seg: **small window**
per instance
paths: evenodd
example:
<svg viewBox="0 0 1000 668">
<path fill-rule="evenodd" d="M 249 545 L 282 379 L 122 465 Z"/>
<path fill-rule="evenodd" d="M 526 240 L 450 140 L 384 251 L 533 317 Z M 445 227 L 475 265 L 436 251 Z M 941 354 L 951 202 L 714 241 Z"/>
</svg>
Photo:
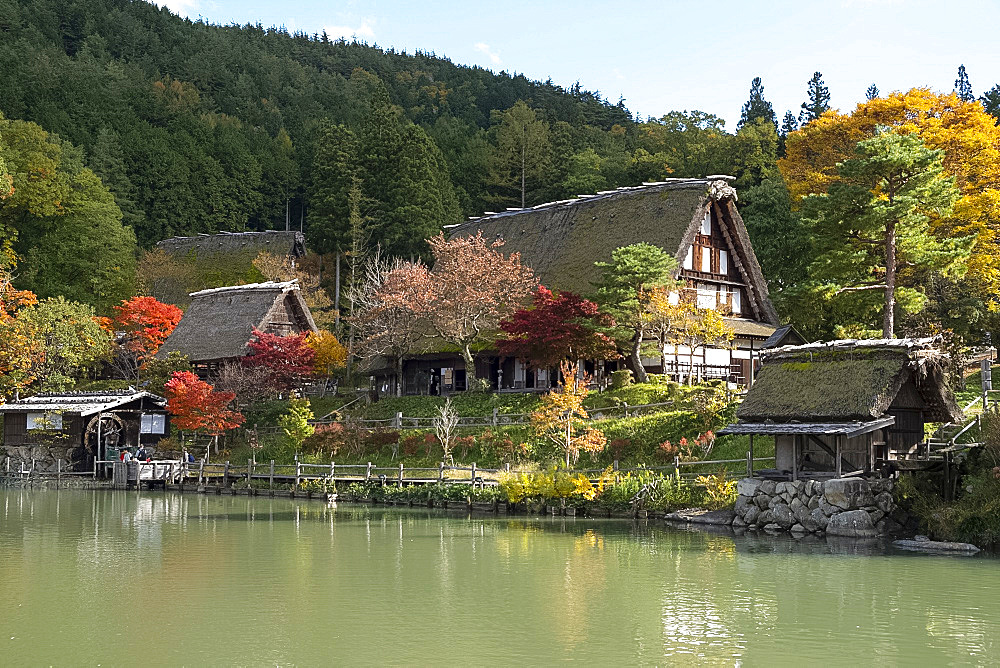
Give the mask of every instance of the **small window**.
<svg viewBox="0 0 1000 668">
<path fill-rule="evenodd" d="M 731 293 L 730 298 L 732 314 L 737 315 L 741 314 L 741 292 L 738 288 Z"/>
<path fill-rule="evenodd" d="M 711 235 L 711 212 L 706 212 L 705 216 L 702 222 L 701 230 L 701 234 L 707 236 Z"/>
<path fill-rule="evenodd" d="M 711 273 L 711 261 L 712 249 L 708 247 L 702 247 L 701 271 L 707 273 Z"/>
<path fill-rule="evenodd" d="M 717 305 L 717 293 L 714 288 L 702 285 L 699 285 L 697 292 L 697 307 L 704 309 L 715 309 Z"/>
<path fill-rule="evenodd" d="M 141 417 L 140 433 L 147 434 L 161 434 L 165 433 L 165 415 L 161 414 L 143 414 Z"/>
<path fill-rule="evenodd" d="M 729 273 L 728 264 L 728 252 L 725 250 L 719 250 L 719 273 L 724 275 Z"/>
<path fill-rule="evenodd" d="M 52 412 L 40 413 L 27 413 L 27 430 L 62 430 L 63 427 L 62 414 Z"/>
<path fill-rule="evenodd" d="M 688 252 L 684 262 L 684 268 L 689 270 L 693 270 L 693 246 L 689 246 Z"/>
</svg>

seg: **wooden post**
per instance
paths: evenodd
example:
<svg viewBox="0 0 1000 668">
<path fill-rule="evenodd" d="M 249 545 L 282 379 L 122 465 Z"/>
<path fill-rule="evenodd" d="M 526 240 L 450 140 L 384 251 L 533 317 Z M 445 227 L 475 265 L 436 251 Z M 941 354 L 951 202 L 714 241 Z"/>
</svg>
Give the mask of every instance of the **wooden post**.
<svg viewBox="0 0 1000 668">
<path fill-rule="evenodd" d="M 274 475 L 275 461 L 270 459 L 269 476 L 269 488 L 273 490 L 274 480 Z"/>
<path fill-rule="evenodd" d="M 230 464 L 229 460 L 226 460 L 224 466 L 223 484 L 223 488 L 228 487 L 228 476 L 229 472 Z"/>
<path fill-rule="evenodd" d="M 301 461 L 300 463 L 296 457 L 296 470 L 294 488 L 295 491 L 298 491 L 300 485 L 301 473 Z"/>
<path fill-rule="evenodd" d="M 401 487 L 403 486 L 404 467 L 402 462 L 400 462 L 399 465 L 398 482 L 398 486 Z"/>
<path fill-rule="evenodd" d="M 842 476 L 841 445 L 841 436 L 838 435 L 835 440 L 836 442 L 836 477 L 839 478 Z"/>
<path fill-rule="evenodd" d="M 746 459 L 746 474 L 748 478 L 752 476 L 752 452 L 748 449 Z"/>
<path fill-rule="evenodd" d="M 754 434 L 749 434 L 749 457 L 748 478 L 753 476 L 754 445 Z"/>
<path fill-rule="evenodd" d="M 400 429 L 402 425 L 403 414 L 401 411 L 396 413 L 393 424 L 395 429 Z"/>
<path fill-rule="evenodd" d="M 492 419 L 491 423 L 494 428 L 498 425 L 498 408 L 494 408 L 492 412 Z"/>
<path fill-rule="evenodd" d="M 799 436 L 795 434 L 792 439 L 793 471 L 793 481 L 797 481 L 798 477 L 798 452 Z M 839 436 L 838 438 L 838 449 L 839 447 Z M 838 467 L 838 478 L 839 476 L 839 465 Z"/>
<path fill-rule="evenodd" d="M 365 481 L 368 481 L 370 479 L 372 470 L 372 464 L 373 463 L 369 462 L 367 464 L 365 476 Z"/>
<path fill-rule="evenodd" d="M 471 481 L 473 485 L 474 486 L 476 478 L 476 462 L 473 462 L 471 466 Z"/>
<path fill-rule="evenodd" d="M 201 485 L 204 483 L 204 471 L 205 461 L 203 457 L 200 461 L 199 465 L 198 480 L 198 484 Z"/>
<path fill-rule="evenodd" d="M 615 459 L 613 462 L 613 471 L 617 472 L 619 469 L 619 460 Z"/>
<path fill-rule="evenodd" d="M 59 488 L 61 480 L 61 476 L 62 460 L 61 458 L 57 458 L 57 489 Z"/>
<path fill-rule="evenodd" d="M 445 465 L 443 461 L 439 463 L 439 470 L 438 481 L 439 483 L 443 482 L 444 474 L 444 467 Z"/>
<path fill-rule="evenodd" d="M 93 477 L 96 481 L 97 478 L 98 468 L 98 462 L 99 458 L 95 455 L 93 473 Z M 8 471 L 9 473 L 9 456 L 8 458 L 8 464 L 7 462 Z"/>
</svg>

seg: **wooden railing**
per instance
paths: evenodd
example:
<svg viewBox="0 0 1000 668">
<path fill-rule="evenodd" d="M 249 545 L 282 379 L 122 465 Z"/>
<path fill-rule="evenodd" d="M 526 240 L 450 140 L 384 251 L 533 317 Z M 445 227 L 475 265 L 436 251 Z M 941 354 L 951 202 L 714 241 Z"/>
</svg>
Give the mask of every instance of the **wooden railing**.
<svg viewBox="0 0 1000 668">
<path fill-rule="evenodd" d="M 364 419 L 347 417 L 340 421 L 328 420 L 317 420 L 309 423 L 316 426 L 340 422 L 362 428 L 373 429 L 377 428 L 406 429 L 433 429 L 435 417 L 407 417 L 398 411 L 393 418 L 377 419 Z M 458 418 L 458 428 L 479 428 L 530 424 L 531 413 L 504 413 L 494 410 L 491 416 L 463 416 Z M 616 406 L 587 409 L 590 419 L 597 421 L 614 417 L 633 417 L 646 413 L 664 409 L 673 406 L 675 401 L 630 406 L 626 403 Z"/>
<path fill-rule="evenodd" d="M 502 469 L 480 467 L 474 462 L 469 466 L 456 466 L 440 462 L 437 467 L 405 467 L 402 463 L 391 467 L 378 466 L 371 462 L 363 464 L 315 464 L 298 461 L 288 464 L 248 460 L 245 465 L 228 461 L 220 462 L 172 460 L 174 461 L 139 462 L 139 482 L 150 480 L 164 480 L 172 484 L 195 482 L 199 485 L 216 484 L 227 487 L 237 481 L 267 481 L 269 485 L 290 483 L 296 491 L 303 482 L 318 480 L 334 483 L 362 482 L 375 480 L 395 484 L 469 484 L 496 485 L 500 474 L 512 471 L 509 464 Z M 756 458 L 750 461 L 749 453 L 745 459 L 681 461 L 677 458 L 669 465 L 620 468 L 616 459 L 611 468 L 617 474 L 648 472 L 668 473 L 686 479 L 693 479 L 700 475 L 720 472 L 710 467 L 724 467 L 734 464 L 746 464 L 746 472 L 750 473 L 753 462 L 773 461 L 773 457 Z M 27 470 L 22 463 L 19 470 L 12 470 L 9 456 L 6 463 L 7 476 L 35 479 L 77 476 L 107 477 L 106 469 L 118 460 L 96 460 L 91 471 L 66 471 L 62 460 L 58 460 L 56 472 L 36 470 L 34 460 Z M 572 473 L 583 473 L 595 481 L 608 469 L 572 469 Z M 722 473 L 733 476 L 743 472 L 725 468 Z M 681 471 L 692 467 L 705 467 L 699 471 Z M 143 477 L 143 467 L 152 467 L 148 475 Z"/>
</svg>

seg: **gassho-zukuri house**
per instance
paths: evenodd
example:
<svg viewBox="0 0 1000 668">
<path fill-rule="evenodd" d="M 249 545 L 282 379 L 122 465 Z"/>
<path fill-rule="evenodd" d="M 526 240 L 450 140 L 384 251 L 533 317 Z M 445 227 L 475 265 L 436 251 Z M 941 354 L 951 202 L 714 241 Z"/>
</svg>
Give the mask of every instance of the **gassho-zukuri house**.
<svg viewBox="0 0 1000 668">
<path fill-rule="evenodd" d="M 115 460 L 121 448 L 153 447 L 170 433 L 170 422 L 164 398 L 148 392 L 130 389 L 117 391 L 44 393 L 0 405 L 0 413 L 3 417 L 4 453 L 11 467 L 54 472 L 60 459 L 62 470 L 91 470 L 96 457 L 103 460 Z"/>
<path fill-rule="evenodd" d="M 881 476 L 903 468 L 917 468 L 934 463 L 926 445 L 924 423 L 959 423 L 963 418 L 946 378 L 947 355 L 941 351 L 939 338 L 914 339 L 844 340 L 776 348 L 761 354 L 762 365 L 756 381 L 737 410 L 738 422 L 725 428 L 720 434 L 771 435 L 775 441 L 775 469 L 758 472 L 762 476 L 782 480 L 839 478 L 849 476 Z"/>
<path fill-rule="evenodd" d="M 228 361 L 234 361 L 249 354 L 248 345 L 254 329 L 283 336 L 318 330 L 296 280 L 284 282 L 268 282 L 210 289 L 191 293 L 192 301 L 177 326 L 157 352 L 156 357 L 164 360 L 173 351 L 186 355 L 199 376 L 207 377 Z"/>
<path fill-rule="evenodd" d="M 737 196 L 728 176 L 711 176 L 699 179 L 675 179 L 497 213 L 489 213 L 448 229 L 450 238 L 481 232 L 489 239 L 504 239 L 504 253 L 519 252 L 523 263 L 532 268 L 546 287 L 589 295 L 600 276 L 595 261 L 608 261 L 615 249 L 643 241 L 666 249 L 678 261 L 678 276 L 697 292 L 697 303 L 703 308 L 725 309 L 730 315 L 726 319 L 736 334 L 732 349 L 709 347 L 695 349 L 694 374 L 703 379 L 723 379 L 735 384 L 752 384 L 754 375 L 754 360 L 766 341 L 772 345 L 802 342 L 790 327 L 778 331 L 778 318 L 744 224 L 736 206 Z M 404 360 L 404 394 L 443 394 L 466 389 L 467 370 L 459 354 L 430 351 Z M 517 359 L 499 357 L 495 351 L 485 350 L 476 355 L 476 377 L 489 380 L 494 391 L 546 390 L 552 386 L 556 376 L 550 370 L 534 369 Z M 690 369 L 687 348 L 668 349 L 667 368 L 662 368 L 659 357 L 642 359 L 645 370 L 681 379 Z M 396 378 L 390 364 L 372 369 L 377 387 L 386 392 L 395 389 Z M 585 363 L 585 369 L 599 379 L 622 363 Z"/>
</svg>

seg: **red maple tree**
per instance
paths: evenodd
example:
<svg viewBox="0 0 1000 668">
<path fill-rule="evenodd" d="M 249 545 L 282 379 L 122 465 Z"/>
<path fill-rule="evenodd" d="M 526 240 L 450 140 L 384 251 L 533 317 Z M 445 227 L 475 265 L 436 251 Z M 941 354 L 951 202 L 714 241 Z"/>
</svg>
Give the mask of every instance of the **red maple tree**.
<svg viewBox="0 0 1000 668">
<path fill-rule="evenodd" d="M 217 438 L 224 432 L 237 427 L 244 422 L 244 416 L 239 412 L 227 408 L 235 397 L 235 393 L 216 391 L 212 385 L 199 379 L 194 373 L 187 371 L 173 373 L 171 378 L 165 385 L 165 393 L 168 400 L 167 408 L 173 417 L 173 424 L 181 430 L 194 431 L 211 435 Z"/>
<path fill-rule="evenodd" d="M 113 334 L 122 333 L 121 345 L 143 357 L 151 357 L 177 326 L 183 314 L 179 308 L 173 305 L 162 303 L 153 297 L 143 296 L 136 296 L 114 307 L 115 315 L 106 321 L 105 325 Z"/>
<path fill-rule="evenodd" d="M 111 334 L 115 343 L 115 347 L 112 365 L 122 377 L 132 380 L 138 380 L 140 371 L 147 360 L 151 359 L 163 343 L 176 327 L 182 316 L 182 311 L 176 306 L 163 303 L 152 297 L 136 296 L 114 307 L 115 314 L 109 318 L 99 318 L 101 326 Z"/>
<path fill-rule="evenodd" d="M 609 316 L 601 312 L 595 303 L 572 292 L 555 293 L 540 284 L 534 293 L 532 307 L 518 310 L 509 318 L 502 321 L 499 326 L 506 336 L 497 340 L 497 347 L 500 353 L 527 361 L 539 368 L 552 368 L 567 360 L 573 361 L 581 359 L 604 360 L 616 358 L 618 354 L 613 340 L 598 329 L 614 326 L 614 322 Z"/>
<path fill-rule="evenodd" d="M 283 336 L 261 331 L 254 327 L 251 340 L 247 343 L 251 353 L 240 360 L 244 365 L 252 367 L 263 367 L 269 371 L 269 385 L 276 391 L 287 391 L 299 386 L 304 378 L 311 375 L 314 368 L 315 350 L 306 343 L 307 333 Z"/>
</svg>

